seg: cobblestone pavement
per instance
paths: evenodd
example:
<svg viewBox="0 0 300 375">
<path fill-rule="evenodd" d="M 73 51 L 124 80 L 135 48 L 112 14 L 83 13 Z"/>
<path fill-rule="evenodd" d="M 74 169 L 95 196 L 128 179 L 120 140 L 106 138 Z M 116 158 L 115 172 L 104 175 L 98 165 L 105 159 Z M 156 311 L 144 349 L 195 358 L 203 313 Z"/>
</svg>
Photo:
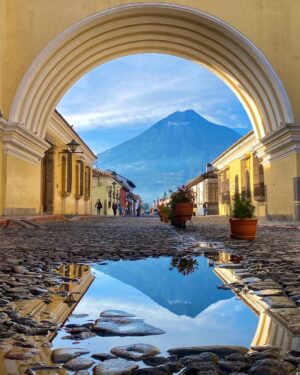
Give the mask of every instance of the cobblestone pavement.
<svg viewBox="0 0 300 375">
<path fill-rule="evenodd" d="M 177 232 L 168 225 L 160 223 L 157 218 L 135 218 L 95 217 L 87 219 L 44 224 L 39 226 L 26 228 L 10 228 L 0 229 L 0 307 L 5 305 L 9 300 L 27 298 L 31 296 L 28 292 L 28 286 L 33 290 L 33 295 L 40 294 L 34 288 L 47 288 L 51 283 L 52 272 L 54 267 L 63 262 L 73 263 L 98 261 L 108 259 L 114 260 L 123 259 L 136 259 L 150 256 L 175 255 L 179 250 L 193 254 L 197 252 L 208 251 L 208 246 L 213 254 L 216 250 L 225 250 L 245 257 L 242 264 L 252 276 L 263 278 L 274 278 L 285 287 L 286 283 L 295 285 L 291 293 L 299 290 L 294 299 L 300 306 L 300 231 L 295 229 L 288 229 L 269 226 L 263 226 L 258 228 L 256 241 L 237 241 L 229 238 L 229 227 L 227 218 L 217 217 L 193 218 L 193 224 L 184 232 Z M 27 286 L 23 279 L 21 283 L 16 280 L 8 282 L 7 275 L 13 277 L 18 276 L 28 280 Z M 205 245 L 198 246 L 198 242 L 205 242 Z"/>
<path fill-rule="evenodd" d="M 283 227 L 259 226 L 256 241 L 239 241 L 230 239 L 228 219 L 216 217 L 195 218 L 185 231 L 177 232 L 168 225 L 159 222 L 157 218 L 111 218 L 96 217 L 87 219 L 45 224 L 38 226 L 25 228 L 9 227 L 0 230 L 0 339 L 18 338 L 15 345 L 22 347 L 26 344 L 25 336 L 45 335 L 50 331 L 56 331 L 59 327 L 50 321 L 36 322 L 30 316 L 23 317 L 11 307 L 11 302 L 34 298 L 46 301 L 51 298 L 51 287 L 67 280 L 59 276 L 55 270 L 60 263 L 76 263 L 124 259 L 137 259 L 151 256 L 176 255 L 190 256 L 204 253 L 209 257 L 217 257 L 220 250 L 243 256 L 243 260 L 235 268 L 239 278 L 238 282 L 223 286 L 238 292 L 246 289 L 259 293 L 268 300 L 269 308 L 278 308 L 277 313 L 283 317 L 296 333 L 300 334 L 300 246 L 300 231 Z M 218 374 L 241 373 L 272 375 L 296 374 L 296 366 L 300 363 L 300 352 L 293 351 L 282 362 L 282 354 L 275 348 L 256 348 L 255 355 L 247 353 L 248 349 L 224 349 L 210 347 L 204 349 L 199 347 L 186 362 L 180 362 L 181 351 L 174 352 L 180 366 L 187 365 L 186 374 Z M 158 371 L 160 375 L 178 372 L 178 368 L 166 359 L 167 367 Z M 211 353 L 196 360 L 195 355 L 201 356 L 203 351 Z M 146 370 L 147 374 L 157 374 L 157 370 Z M 212 356 L 212 353 L 218 354 L 218 358 Z M 189 352 L 183 350 L 184 355 Z"/>
</svg>

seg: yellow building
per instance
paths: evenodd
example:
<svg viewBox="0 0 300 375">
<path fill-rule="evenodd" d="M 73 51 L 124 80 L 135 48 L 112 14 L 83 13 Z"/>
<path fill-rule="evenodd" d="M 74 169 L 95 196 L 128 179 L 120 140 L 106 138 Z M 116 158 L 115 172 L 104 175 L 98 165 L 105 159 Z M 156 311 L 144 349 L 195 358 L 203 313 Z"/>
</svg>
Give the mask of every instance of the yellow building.
<svg viewBox="0 0 300 375">
<path fill-rule="evenodd" d="M 42 206 L 40 212 L 51 214 L 92 214 L 91 187 L 92 166 L 97 157 L 83 141 L 58 111 L 55 111 L 50 120 L 45 137 L 45 140 L 50 146 L 45 155 L 41 161 L 41 202 Z M 70 142 L 75 141 L 75 149 L 72 153 Z"/>
<path fill-rule="evenodd" d="M 270 176 L 270 166 L 267 160 L 265 160 L 260 153 L 262 146 L 260 142 L 256 140 L 253 131 L 251 131 L 226 150 L 211 163 L 218 171 L 219 205 L 219 211 L 221 215 L 229 215 L 234 196 L 238 193 L 250 199 L 256 207 L 255 215 L 261 217 L 266 217 L 280 219 L 294 219 L 292 213 L 283 213 L 283 205 L 288 201 L 289 197 L 282 197 L 283 202 L 278 202 L 278 205 L 281 209 L 282 214 L 274 215 L 270 214 L 268 210 L 269 200 L 268 195 Z M 278 181 L 277 184 L 280 185 L 283 181 Z M 277 188 L 273 185 L 270 190 Z M 273 203 L 271 198 L 271 204 Z"/>
<path fill-rule="evenodd" d="M 267 189 L 267 215 L 273 217 L 300 218 L 300 59 L 299 51 L 300 27 L 300 0 L 172 0 L 167 2 L 140 0 L 72 0 L 72 7 L 69 0 L 38 1 L 30 0 L 0 0 L 0 177 L 0 214 L 43 213 L 41 181 L 42 177 L 42 160 L 50 144 L 46 141 L 57 104 L 73 83 L 93 68 L 115 58 L 136 53 L 165 53 L 188 59 L 203 65 L 213 72 L 231 88 L 240 100 L 248 114 L 253 127 L 253 138 L 262 144 L 258 154 L 263 164 Z M 61 210 L 76 212 L 76 205 L 71 202 L 67 195 Z M 78 200 L 78 210 L 88 206 L 83 198 Z"/>
<path fill-rule="evenodd" d="M 114 215 L 112 207 L 113 203 L 119 205 L 120 201 L 120 194 L 122 187 L 121 183 L 110 173 L 95 169 L 93 170 L 92 191 L 92 211 L 95 216 L 97 214 L 96 203 L 99 198 L 102 204 L 102 208 L 99 215 Z M 119 211 L 117 209 L 117 215 L 119 215 Z"/>
</svg>

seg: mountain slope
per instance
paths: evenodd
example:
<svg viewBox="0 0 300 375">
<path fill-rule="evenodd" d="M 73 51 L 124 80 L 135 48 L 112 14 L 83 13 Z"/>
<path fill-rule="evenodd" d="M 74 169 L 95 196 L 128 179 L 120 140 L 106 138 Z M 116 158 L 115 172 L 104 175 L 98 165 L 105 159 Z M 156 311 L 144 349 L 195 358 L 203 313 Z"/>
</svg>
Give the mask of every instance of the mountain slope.
<svg viewBox="0 0 300 375">
<path fill-rule="evenodd" d="M 137 262 L 128 261 L 120 262 L 110 262 L 106 265 L 95 265 L 94 268 L 112 277 L 137 289 L 157 303 L 168 310 L 177 315 L 183 315 L 195 317 L 211 305 L 220 300 L 224 300 L 233 297 L 232 291 L 216 289 L 220 283 L 220 279 L 215 274 L 207 265 L 207 260 L 203 257 L 198 257 L 198 269 L 193 273 L 185 277 L 176 270 L 170 271 L 170 258 L 165 258 L 141 260 Z"/>
<path fill-rule="evenodd" d="M 240 137 L 238 133 L 229 128 L 211 123 L 192 110 L 181 112 L 176 112 L 161 120 L 139 135 L 98 155 L 98 167 L 102 169 L 112 169 L 132 180 L 137 185 L 137 190 L 142 196 L 145 201 L 152 201 L 157 195 L 161 195 L 165 190 L 174 189 L 205 170 L 205 165 L 226 149 Z"/>
</svg>

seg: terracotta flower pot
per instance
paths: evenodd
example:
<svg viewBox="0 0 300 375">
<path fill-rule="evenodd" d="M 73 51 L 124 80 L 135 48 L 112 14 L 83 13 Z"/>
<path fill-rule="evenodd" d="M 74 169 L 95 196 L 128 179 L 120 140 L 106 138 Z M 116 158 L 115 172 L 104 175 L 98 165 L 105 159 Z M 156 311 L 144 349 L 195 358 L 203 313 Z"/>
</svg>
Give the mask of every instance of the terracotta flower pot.
<svg viewBox="0 0 300 375">
<path fill-rule="evenodd" d="M 173 215 L 177 220 L 181 222 L 189 220 L 191 220 L 193 213 L 193 203 L 187 202 L 180 202 L 182 203 L 177 203 L 174 209 L 173 210 Z"/>
<path fill-rule="evenodd" d="M 230 231 L 230 238 L 236 238 L 234 223 L 235 223 L 234 219 L 230 218 L 229 217 Z"/>
<path fill-rule="evenodd" d="M 257 223 L 257 218 L 247 219 L 241 219 L 231 218 L 230 221 L 231 233 L 230 237 L 233 238 L 244 240 L 254 240 L 256 235 Z"/>
</svg>

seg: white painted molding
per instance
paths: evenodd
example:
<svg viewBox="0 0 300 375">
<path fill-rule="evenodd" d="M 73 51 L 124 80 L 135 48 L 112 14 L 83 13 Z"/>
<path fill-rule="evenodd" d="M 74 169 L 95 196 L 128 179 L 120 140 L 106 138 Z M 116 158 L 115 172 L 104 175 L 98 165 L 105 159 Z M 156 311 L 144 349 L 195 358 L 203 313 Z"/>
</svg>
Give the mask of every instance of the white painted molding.
<svg viewBox="0 0 300 375">
<path fill-rule="evenodd" d="M 264 154 L 268 157 L 269 161 L 273 161 L 283 159 L 300 152 L 300 123 L 290 123 L 286 124 L 282 124 L 282 126 L 261 140 L 264 147 Z"/>
<path fill-rule="evenodd" d="M 6 121 L 0 121 L 0 139 L 3 144 L 3 153 L 13 156 L 25 161 L 35 164 L 39 164 L 44 156 L 45 151 L 50 147 L 49 143 L 39 137 L 31 132 L 26 128 L 22 125 L 18 124 L 10 124 Z"/>
<path fill-rule="evenodd" d="M 211 162 L 214 167 L 218 169 L 223 169 L 233 161 L 237 159 L 243 158 L 245 154 L 256 151 L 262 145 L 260 141 L 256 139 L 254 134 L 250 133 L 238 141 L 233 145 L 222 153 L 221 155 Z"/>
<path fill-rule="evenodd" d="M 264 165 L 269 163 L 272 161 L 283 159 L 300 152 L 300 123 L 288 123 L 290 124 L 285 124 L 261 140 L 260 141 L 256 140 L 253 134 L 237 142 L 212 162 L 213 166 L 219 169 L 222 169 L 233 161 L 241 158 L 246 154 L 256 152 L 258 157 L 262 159 Z"/>
</svg>

